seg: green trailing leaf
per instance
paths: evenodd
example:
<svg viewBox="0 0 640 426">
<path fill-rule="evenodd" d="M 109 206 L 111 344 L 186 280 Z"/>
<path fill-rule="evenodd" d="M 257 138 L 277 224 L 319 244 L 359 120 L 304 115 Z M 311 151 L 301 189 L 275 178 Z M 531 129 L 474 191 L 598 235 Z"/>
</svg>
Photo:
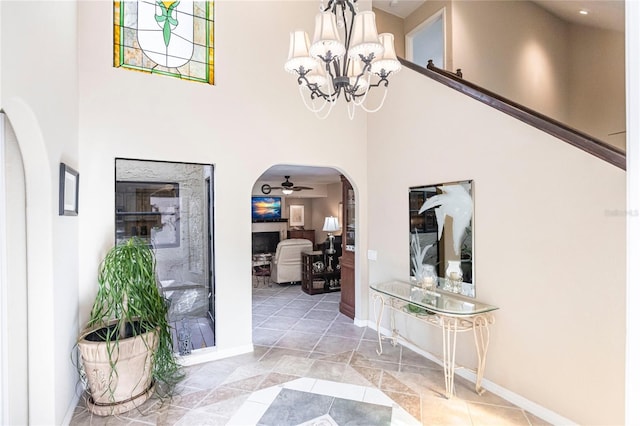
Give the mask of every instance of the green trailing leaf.
<svg viewBox="0 0 640 426">
<path fill-rule="evenodd" d="M 170 326 L 167 317 L 168 309 L 164 299 L 161 295 L 156 282 L 156 260 L 152 250 L 144 241 L 134 237 L 114 247 L 109 251 L 100 265 L 98 277 L 98 291 L 90 315 L 87 328 L 103 326 L 98 337 L 107 343 L 111 366 L 115 364 L 116 359 L 112 359 L 113 353 L 117 351 L 118 341 L 123 338 L 145 333 L 154 329 L 158 330 L 158 348 L 152 356 L 153 368 L 152 374 L 156 384 L 164 384 L 164 391 L 170 393 L 174 386 L 184 376 L 174 357 Z M 116 326 L 106 326 L 115 320 Z"/>
</svg>

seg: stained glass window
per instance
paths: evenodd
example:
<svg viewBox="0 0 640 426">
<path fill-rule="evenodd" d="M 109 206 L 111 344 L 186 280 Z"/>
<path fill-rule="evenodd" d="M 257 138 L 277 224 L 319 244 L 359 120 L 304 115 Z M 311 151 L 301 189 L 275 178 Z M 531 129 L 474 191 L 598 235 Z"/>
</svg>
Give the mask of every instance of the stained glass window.
<svg viewBox="0 0 640 426">
<path fill-rule="evenodd" d="M 183 0 L 169 1 L 139 0 L 137 1 L 114 1 L 114 67 L 118 67 L 158 74 L 199 82 L 214 84 L 214 1 L 191 1 Z"/>
</svg>

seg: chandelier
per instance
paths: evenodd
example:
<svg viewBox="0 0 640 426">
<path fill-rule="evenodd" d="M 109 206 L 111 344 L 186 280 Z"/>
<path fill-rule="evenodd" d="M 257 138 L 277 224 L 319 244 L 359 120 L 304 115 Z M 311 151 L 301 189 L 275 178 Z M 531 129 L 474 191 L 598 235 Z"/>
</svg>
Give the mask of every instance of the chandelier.
<svg viewBox="0 0 640 426">
<path fill-rule="evenodd" d="M 346 99 L 349 118 L 353 120 L 356 105 L 368 112 L 376 112 L 381 108 L 386 97 L 390 75 L 398 72 L 402 68 L 395 54 L 393 34 L 385 33 L 378 35 L 376 25 L 374 12 L 357 10 L 356 0 L 329 0 L 326 9 L 321 2 L 320 13 L 316 15 L 314 37 L 310 45 L 308 33 L 299 29 L 291 33 L 289 53 L 285 68 L 289 72 L 297 75 L 298 85 L 303 102 L 307 108 L 323 119 L 327 117 L 340 97 Z M 366 108 L 365 103 L 370 90 L 378 87 L 384 88 L 384 92 L 378 106 L 372 109 Z"/>
</svg>

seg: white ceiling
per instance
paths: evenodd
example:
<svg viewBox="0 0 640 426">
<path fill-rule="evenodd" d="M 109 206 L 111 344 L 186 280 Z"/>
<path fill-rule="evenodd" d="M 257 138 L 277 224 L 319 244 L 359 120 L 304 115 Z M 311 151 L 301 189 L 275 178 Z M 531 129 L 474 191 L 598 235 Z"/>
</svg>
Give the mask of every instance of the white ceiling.
<svg viewBox="0 0 640 426">
<path fill-rule="evenodd" d="M 531 0 L 555 15 L 566 21 L 607 29 L 619 31 L 624 31 L 624 0 Z M 372 0 L 373 7 L 380 9 L 399 17 L 404 18 L 411 14 L 427 0 Z M 581 8 L 589 11 L 589 15 L 582 15 L 578 13 Z"/>
<path fill-rule="evenodd" d="M 546 9 L 555 15 L 567 21 L 583 25 L 618 31 L 624 31 L 625 9 L 625 4 L 624 0 L 552 0 L 534 0 L 535 3 Z M 589 15 L 582 15 L 578 13 L 582 9 L 588 11 Z"/>
<path fill-rule="evenodd" d="M 405 18 L 415 11 L 419 7 L 426 1 L 424 0 L 373 0 L 372 5 L 373 7 L 384 11 L 399 17 Z"/>
<path fill-rule="evenodd" d="M 334 168 L 288 165 L 275 165 L 266 171 L 258 178 L 258 182 L 273 182 L 280 183 L 285 181 L 284 175 L 290 176 L 290 181 L 296 185 L 328 184 L 340 182 L 340 172 Z"/>
</svg>

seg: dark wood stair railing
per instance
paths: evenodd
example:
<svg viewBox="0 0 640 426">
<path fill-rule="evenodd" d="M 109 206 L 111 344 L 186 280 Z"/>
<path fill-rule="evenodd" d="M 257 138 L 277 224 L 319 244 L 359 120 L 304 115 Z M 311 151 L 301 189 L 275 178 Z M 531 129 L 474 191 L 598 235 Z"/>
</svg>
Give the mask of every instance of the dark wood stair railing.
<svg viewBox="0 0 640 426">
<path fill-rule="evenodd" d="M 462 73 L 459 68 L 455 73 L 435 67 L 430 60 L 426 68 L 408 61 L 402 58 L 398 58 L 402 65 L 443 84 L 524 122 L 560 139 L 617 167 L 626 170 L 626 156 L 625 152 L 585 133 L 579 131 L 551 118 L 462 79 Z"/>
</svg>

